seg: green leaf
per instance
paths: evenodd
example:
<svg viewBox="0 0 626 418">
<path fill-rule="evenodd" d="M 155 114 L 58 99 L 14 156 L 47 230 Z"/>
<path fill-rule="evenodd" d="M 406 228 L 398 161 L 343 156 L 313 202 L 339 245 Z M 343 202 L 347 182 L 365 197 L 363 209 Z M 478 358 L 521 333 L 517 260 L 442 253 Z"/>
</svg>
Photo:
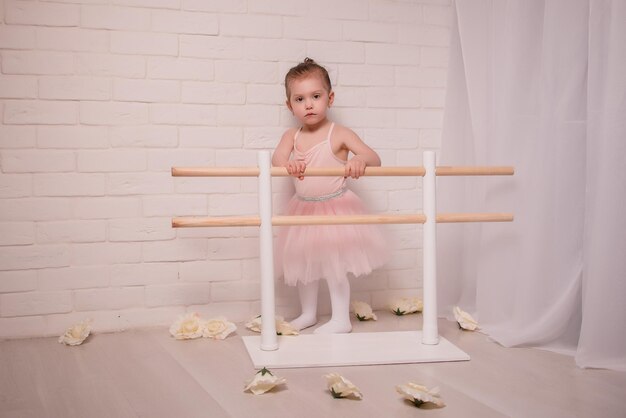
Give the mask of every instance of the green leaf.
<svg viewBox="0 0 626 418">
<path fill-rule="evenodd" d="M 360 321 L 365 321 L 366 319 L 366 317 L 365 316 L 361 316 L 358 314 L 356 314 L 356 318 Z"/>
<path fill-rule="evenodd" d="M 395 315 L 400 316 L 406 315 L 405 314 L 406 312 L 401 310 L 399 309 L 401 308 L 398 308 L 394 311 L 393 311 Z"/>
<path fill-rule="evenodd" d="M 263 367 L 258 373 L 257 371 L 257 375 L 259 373 L 261 373 L 262 377 L 263 376 L 266 374 L 268 374 L 272 376 L 274 375 L 265 367 Z"/>
<path fill-rule="evenodd" d="M 414 399 L 413 402 L 416 407 L 420 408 L 424 403 L 425 402 L 417 399 Z"/>
<path fill-rule="evenodd" d="M 345 398 L 345 396 L 342 396 L 341 392 L 335 392 L 333 388 L 331 386 L 330 390 L 333 397 L 334 398 L 336 399 Z"/>
</svg>

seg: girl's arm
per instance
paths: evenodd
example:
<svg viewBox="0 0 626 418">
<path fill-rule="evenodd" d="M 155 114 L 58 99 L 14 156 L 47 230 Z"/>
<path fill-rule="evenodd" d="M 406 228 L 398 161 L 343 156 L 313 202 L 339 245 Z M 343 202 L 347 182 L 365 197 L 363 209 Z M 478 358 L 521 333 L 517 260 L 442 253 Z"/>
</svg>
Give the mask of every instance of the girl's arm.
<svg viewBox="0 0 626 418">
<path fill-rule="evenodd" d="M 289 159 L 293 150 L 295 130 L 289 128 L 283 135 L 279 143 L 275 149 L 272 158 L 272 166 L 286 167 L 289 174 L 302 179 L 302 175 L 306 168 L 306 164 L 302 161 L 295 161 Z"/>
<path fill-rule="evenodd" d="M 352 158 L 348 160 L 345 166 L 345 177 L 359 178 L 364 173 L 366 166 L 381 166 L 381 161 L 379 155 L 362 141 L 356 133 L 349 129 L 345 128 L 345 133 L 341 135 L 342 141 L 342 147 L 355 154 Z"/>
</svg>

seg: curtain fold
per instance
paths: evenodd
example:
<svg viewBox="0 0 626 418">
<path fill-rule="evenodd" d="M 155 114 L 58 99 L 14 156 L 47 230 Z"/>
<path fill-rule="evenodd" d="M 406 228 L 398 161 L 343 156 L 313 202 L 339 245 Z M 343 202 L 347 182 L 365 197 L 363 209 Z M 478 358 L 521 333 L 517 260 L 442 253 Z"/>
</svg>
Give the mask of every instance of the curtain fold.
<svg viewBox="0 0 626 418">
<path fill-rule="evenodd" d="M 452 37 L 440 165 L 515 165 L 515 177 L 438 178 L 438 210 L 442 212 L 507 211 L 516 213 L 512 224 L 441 225 L 438 229 L 440 315 L 450 316 L 451 308 L 457 304 L 477 317 L 484 331 L 504 346 L 535 346 L 575 355 L 580 367 L 605 367 L 619 369 L 626 367 L 626 338 L 621 331 L 626 320 L 623 298 L 626 294 L 626 227 L 620 215 L 626 209 L 624 163 L 625 76 L 624 2 L 604 0 L 532 0 L 456 0 Z"/>
</svg>

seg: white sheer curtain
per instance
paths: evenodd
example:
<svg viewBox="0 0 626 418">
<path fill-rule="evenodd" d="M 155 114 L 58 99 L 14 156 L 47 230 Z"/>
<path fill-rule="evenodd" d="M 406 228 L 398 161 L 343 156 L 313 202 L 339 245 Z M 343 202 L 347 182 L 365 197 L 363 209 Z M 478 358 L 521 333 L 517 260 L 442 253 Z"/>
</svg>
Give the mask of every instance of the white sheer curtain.
<svg viewBox="0 0 626 418">
<path fill-rule="evenodd" d="M 533 346 L 573 354 L 579 366 L 626 370 L 626 167 L 626 2 L 622 0 L 456 0 L 445 112 L 442 149 L 439 165 L 514 165 L 516 176 L 503 178 L 438 178 L 438 211 L 443 212 L 515 212 L 515 222 L 500 224 L 439 225 L 439 313 L 447 317 L 456 304 L 476 316 L 485 332 L 504 346 Z"/>
</svg>

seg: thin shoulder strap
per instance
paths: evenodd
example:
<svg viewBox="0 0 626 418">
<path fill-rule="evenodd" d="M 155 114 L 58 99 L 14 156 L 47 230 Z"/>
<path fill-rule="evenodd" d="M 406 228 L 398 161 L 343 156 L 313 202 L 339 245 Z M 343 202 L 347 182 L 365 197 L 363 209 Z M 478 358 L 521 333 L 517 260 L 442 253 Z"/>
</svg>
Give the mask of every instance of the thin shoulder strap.
<svg viewBox="0 0 626 418">
<path fill-rule="evenodd" d="M 331 134 L 335 125 L 335 124 L 336 123 L 332 122 L 327 135 L 327 141 L 329 141 L 330 143 Z"/>
<path fill-rule="evenodd" d="M 296 146 L 297 139 L 302 129 L 302 127 L 300 127 L 296 132 L 294 135 L 294 148 L 295 150 Z"/>
</svg>

